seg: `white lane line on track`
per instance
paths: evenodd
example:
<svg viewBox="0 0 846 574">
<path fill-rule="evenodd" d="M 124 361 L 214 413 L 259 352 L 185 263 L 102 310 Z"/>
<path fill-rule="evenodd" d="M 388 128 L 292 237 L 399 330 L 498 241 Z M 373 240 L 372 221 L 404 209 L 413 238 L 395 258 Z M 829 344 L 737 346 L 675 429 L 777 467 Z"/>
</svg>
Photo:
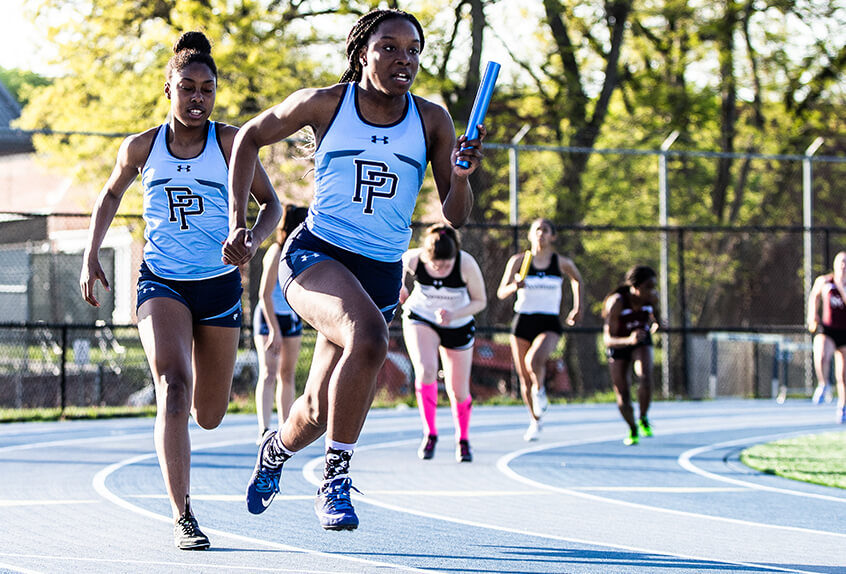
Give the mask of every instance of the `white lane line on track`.
<svg viewBox="0 0 846 574">
<path fill-rule="evenodd" d="M 665 493 L 675 494 L 680 493 L 694 493 L 692 494 L 723 492 L 742 492 L 749 489 L 738 487 L 664 487 L 642 486 L 570 486 L 570 490 L 585 491 L 627 492 L 642 492 Z"/>
<path fill-rule="evenodd" d="M 841 503 L 846 503 L 846 498 L 769 486 L 723 476 L 709 472 L 697 466 L 690 460 L 694 457 L 705 453 L 723 448 L 744 445 L 749 445 L 783 439 L 807 433 L 780 433 L 727 441 L 699 447 L 683 452 L 677 459 L 679 465 L 686 470 L 709 479 L 745 487 L 751 489 L 829 501 Z"/>
<path fill-rule="evenodd" d="M 649 554 L 674 557 L 686 560 L 694 560 L 714 564 L 725 564 L 774 571 L 802 574 L 819 574 L 815 571 L 805 571 L 792 568 L 782 568 L 770 565 L 764 566 L 754 563 L 724 560 L 647 548 L 638 547 L 600 541 L 561 536 L 524 530 L 468 520 L 422 511 L 414 510 L 352 494 L 355 500 L 391 511 L 478 528 L 564 542 Z M 306 480 L 315 485 L 322 485 L 322 479 L 314 470 L 325 461 L 323 457 L 315 457 L 303 466 L 302 473 Z M 391 446 L 406 444 L 416 444 L 420 439 L 384 442 L 382 443 L 357 447 L 358 451 L 384 448 Z M 613 438 L 604 437 L 584 442 L 603 442 L 620 439 L 616 433 Z M 543 450 L 543 446 L 530 449 L 522 449 L 516 452 Z M 584 496 L 604 501 L 614 501 L 585 494 Z M 539 483 L 542 489 L 550 489 Z M 581 444 L 580 440 L 569 442 Z M 499 431 L 486 434 L 500 434 Z"/>
<path fill-rule="evenodd" d="M 29 569 L 1 562 L 0 563 L 0 569 L 7 570 L 13 572 L 24 574 L 43 574 L 43 571 Z M 0 553 L 0 557 L 6 554 Z"/>
<path fill-rule="evenodd" d="M 387 562 L 383 562 L 339 554 L 327 553 L 241 535 L 221 530 L 203 527 L 205 531 L 219 536 L 270 548 L 305 554 L 329 559 L 398 570 L 431 574 L 432 570 L 428 569 L 424 570 Z M 93 486 L 100 495 L 117 505 L 134 513 L 156 520 L 172 524 L 173 520 L 170 516 L 161 515 L 135 505 L 115 494 L 106 487 L 105 482 L 108 476 L 121 468 L 138 462 L 156 457 L 157 453 L 153 452 L 128 458 L 108 466 L 97 472 L 92 481 Z M 254 441 L 254 439 L 246 440 L 239 440 L 211 443 L 192 448 L 192 452 L 209 449 L 226 447 L 234 445 L 246 444 Z"/>
<path fill-rule="evenodd" d="M 28 506 L 53 505 L 87 504 L 98 503 L 102 501 L 96 500 L 52 500 L 48 499 L 34 500 L 0 500 L 0 508 L 5 507 Z"/>
<path fill-rule="evenodd" d="M 465 498 L 538 495 L 548 495 L 547 491 L 537 490 L 509 491 L 505 490 L 497 491 L 475 491 L 471 492 L 465 491 L 433 490 L 368 490 L 368 494 L 376 494 L 406 496 L 458 497 Z M 191 494 L 191 500 L 207 500 L 211 501 L 244 503 L 244 494 L 201 494 L 195 495 Z M 274 497 L 274 501 L 283 500 L 314 500 L 315 495 L 284 495 L 278 494 Z M 124 495 L 128 498 L 157 499 L 168 499 L 167 494 L 138 494 L 134 495 Z M 744 489 L 730 489 L 724 488 L 718 490 L 746 490 Z"/>
<path fill-rule="evenodd" d="M 199 564 L 194 562 L 158 561 L 135 560 L 123 558 L 118 559 L 88 558 L 62 556 L 54 555 L 20 554 L 0 552 L 0 556 L 11 558 L 64 561 L 98 563 L 115 563 L 120 565 L 129 564 L 149 566 L 157 566 L 184 567 L 190 569 L 197 568 Z M 218 569 L 227 571 L 236 570 L 277 572 L 291 572 L 302 573 L 303 569 L 289 569 L 277 567 L 268 568 L 255 566 L 240 566 L 229 564 L 212 564 L 204 562 L 200 565 L 202 569 Z M 308 570 L 315 574 L 338 574 L 338 570 Z M 21 572 L 36 572 L 28 570 L 17 570 L 18 567 L 8 566 Z M 0 567 L 5 567 L 1 562 Z"/>
<path fill-rule="evenodd" d="M 60 446 L 65 446 L 75 444 L 82 444 L 90 442 L 96 442 L 101 443 L 105 441 L 114 440 L 145 438 L 153 439 L 150 431 L 142 433 L 122 434 L 71 439 L 67 439 L 29 443 L 0 447 L 0 453 L 13 452 L 13 451 Z"/>
<path fill-rule="evenodd" d="M 603 442 L 607 441 L 609 437 L 600 437 L 591 439 L 567 441 L 532 447 L 518 450 L 503 456 L 497 462 L 497 468 L 505 475 L 517 481 L 530 486 L 564 494 L 621 506 L 694 518 L 776 530 L 783 530 L 810 534 L 830 536 L 846 539 L 846 534 L 835 533 L 798 527 L 768 524 L 725 517 L 709 515 L 619 500 L 595 495 L 569 488 L 553 486 L 522 476 L 510 468 L 510 462 L 520 456 L 534 452 L 545 450 Z"/>
</svg>

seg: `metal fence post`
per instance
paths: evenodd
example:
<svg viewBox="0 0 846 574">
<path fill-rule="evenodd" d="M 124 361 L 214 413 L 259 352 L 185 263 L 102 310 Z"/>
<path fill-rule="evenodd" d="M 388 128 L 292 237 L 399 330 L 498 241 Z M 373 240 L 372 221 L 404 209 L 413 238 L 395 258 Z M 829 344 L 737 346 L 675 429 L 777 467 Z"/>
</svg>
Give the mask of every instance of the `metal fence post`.
<svg viewBox="0 0 846 574">
<path fill-rule="evenodd" d="M 63 324 L 61 330 L 61 355 L 60 378 L 60 404 L 61 414 L 63 415 L 66 407 L 67 387 L 67 374 L 66 370 L 68 339 L 68 328 L 67 324 Z"/>
<path fill-rule="evenodd" d="M 510 225 L 516 227 L 519 223 L 519 202 L 518 198 L 519 192 L 519 173 L 518 152 L 517 145 L 530 129 L 530 124 L 524 124 L 516 134 L 512 138 L 508 149 L 509 163 L 509 173 Z"/>
<path fill-rule="evenodd" d="M 668 234 L 667 228 L 668 222 L 668 203 L 669 199 L 668 180 L 667 152 L 679 135 L 679 131 L 675 130 L 664 140 L 661 146 L 661 152 L 659 156 L 659 224 L 662 228 L 661 235 L 660 264 L 660 301 L 661 309 L 668 326 L 670 318 L 669 305 L 669 275 Z M 669 334 L 666 330 L 662 330 L 661 338 L 662 342 L 662 395 L 666 400 L 670 395 L 670 345 Z"/>
<path fill-rule="evenodd" d="M 804 230 L 803 234 L 804 260 L 804 301 L 808 300 L 813 284 L 813 250 L 812 246 L 813 234 L 813 204 L 812 181 L 812 157 L 825 140 L 821 137 L 817 137 L 806 150 L 802 161 L 803 165 L 803 224 Z M 805 386 L 810 389 L 813 384 L 814 371 L 811 357 L 806 353 L 805 364 Z"/>
</svg>

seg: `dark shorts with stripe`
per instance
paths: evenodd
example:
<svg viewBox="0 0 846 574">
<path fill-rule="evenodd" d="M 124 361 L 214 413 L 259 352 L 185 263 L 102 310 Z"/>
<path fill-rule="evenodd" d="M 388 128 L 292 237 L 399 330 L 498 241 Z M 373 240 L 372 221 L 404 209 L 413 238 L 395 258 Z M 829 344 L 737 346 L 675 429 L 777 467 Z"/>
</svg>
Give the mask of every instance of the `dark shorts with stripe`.
<svg viewBox="0 0 846 574">
<path fill-rule="evenodd" d="M 276 314 L 276 318 L 283 338 L 296 337 L 301 336 L 302 332 L 302 320 L 295 314 Z M 257 305 L 253 317 L 253 326 L 254 334 L 265 336 L 269 335 L 269 327 L 264 315 L 262 306 Z"/>
<path fill-rule="evenodd" d="M 846 329 L 842 329 L 820 325 L 818 332 L 826 336 L 830 337 L 838 348 L 846 346 Z"/>
<path fill-rule="evenodd" d="M 553 332 L 559 335 L 563 334 L 563 328 L 558 315 L 544 314 L 526 314 L 518 313 L 513 318 L 512 323 L 511 334 L 518 338 L 531 342 L 539 335 L 545 332 Z"/>
<path fill-rule="evenodd" d="M 402 262 L 381 262 L 333 245 L 317 237 L 302 224 L 292 234 L 285 244 L 279 267 L 279 280 L 285 293 L 292 280 L 314 264 L 326 260 L 334 260 L 345 266 L 358 280 L 363 288 L 383 315 L 388 325 L 392 320 L 397 308 L 402 275 Z"/>
<path fill-rule="evenodd" d="M 403 320 L 412 323 L 423 324 L 433 329 L 439 337 L 440 341 L 440 346 L 449 349 L 465 350 L 472 347 L 475 339 L 475 320 L 471 320 L 468 324 L 452 328 L 443 327 L 413 312 L 409 312 L 407 316 Z"/>
<path fill-rule="evenodd" d="M 208 279 L 192 281 L 171 280 L 159 277 L 150 270 L 146 262 L 142 262 L 138 281 L 136 311 L 145 301 L 159 297 L 172 298 L 184 304 L 191 313 L 194 324 L 241 328 L 242 317 L 241 296 L 243 290 L 240 273 L 237 269 L 224 275 Z"/>
</svg>

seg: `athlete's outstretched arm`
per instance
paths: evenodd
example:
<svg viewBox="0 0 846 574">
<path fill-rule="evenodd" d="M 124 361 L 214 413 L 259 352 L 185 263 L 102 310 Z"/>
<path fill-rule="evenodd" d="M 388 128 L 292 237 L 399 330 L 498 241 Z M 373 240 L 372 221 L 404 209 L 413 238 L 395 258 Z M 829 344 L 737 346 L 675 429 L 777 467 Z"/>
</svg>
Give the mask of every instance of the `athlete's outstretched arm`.
<svg viewBox="0 0 846 574">
<path fill-rule="evenodd" d="M 447 111 L 439 106 L 427 102 L 423 112 L 425 119 L 425 125 L 432 125 L 427 131 L 431 144 L 429 148 L 434 179 L 441 200 L 444 217 L 452 227 L 457 228 L 464 224 L 469 216 L 474 202 L 474 197 L 468 178 L 481 164 L 482 156 L 482 141 L 487 133 L 482 125 L 479 130 L 479 138 L 468 142 L 463 135 L 456 141 L 454 124 Z M 468 162 L 470 167 L 465 168 L 455 165 L 458 158 Z"/>
<path fill-rule="evenodd" d="M 317 132 L 323 127 L 321 120 L 331 102 L 331 89 L 304 89 L 293 93 L 281 103 L 265 111 L 248 121 L 235 135 L 230 156 L 229 175 L 230 210 L 230 238 L 245 234 L 247 206 L 251 189 L 254 195 L 258 188 L 260 196 L 267 177 L 258 159 L 258 152 L 263 147 L 280 141 L 292 135 L 304 127 L 310 126 Z M 272 226 L 267 224 L 269 236 L 278 221 L 278 216 Z M 227 240 L 227 246 L 237 248 L 238 242 Z M 269 222 L 272 218 L 269 212 L 265 217 Z M 268 180 L 266 184 L 275 197 Z M 281 208 L 277 201 L 277 206 L 281 217 Z"/>
<path fill-rule="evenodd" d="M 127 137 L 122 143 L 118 153 L 115 165 L 106 183 L 99 194 L 92 212 L 87 243 L 84 253 L 79 282 L 82 295 L 85 301 L 98 308 L 100 304 L 94 293 L 94 285 L 98 279 L 105 288 L 109 290 L 109 284 L 99 261 L 99 250 L 121 202 L 123 195 L 138 175 L 149 150 L 155 130 Z"/>
</svg>

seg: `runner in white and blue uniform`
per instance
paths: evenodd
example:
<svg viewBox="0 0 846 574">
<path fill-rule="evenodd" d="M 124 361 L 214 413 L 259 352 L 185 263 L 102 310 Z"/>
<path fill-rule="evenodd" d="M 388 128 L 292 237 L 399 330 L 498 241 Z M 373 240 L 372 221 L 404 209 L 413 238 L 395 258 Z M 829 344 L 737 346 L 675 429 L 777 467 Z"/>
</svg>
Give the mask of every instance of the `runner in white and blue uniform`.
<svg viewBox="0 0 846 574">
<path fill-rule="evenodd" d="M 259 370 L 256 391 L 257 420 L 259 425 L 258 445 L 269 428 L 275 401 L 280 425 L 287 417 L 296 395 L 295 384 L 296 367 L 301 345 L 302 322 L 298 315 L 292 310 L 285 297 L 278 276 L 279 263 L 283 245 L 287 238 L 306 218 L 307 208 L 290 205 L 285 206 L 283 217 L 277 232 L 276 239 L 268 248 L 262 260 L 262 274 L 259 290 L 259 299 L 253 317 L 254 341 L 259 360 Z"/>
<path fill-rule="evenodd" d="M 374 10 L 358 20 L 349 34 L 346 49 L 349 67 L 338 84 L 325 88 L 300 90 L 243 126 L 233 152 L 230 180 L 236 202 L 242 199 L 259 150 L 308 126 L 315 135 L 315 196 L 306 225 L 287 242 L 279 273 L 288 301 L 296 312 L 318 331 L 312 367 L 303 396 L 297 399 L 279 433 L 270 432 L 259 450 L 257 465 L 247 489 L 247 507 L 253 513 L 263 512 L 277 492 L 283 461 L 326 433 L 324 480 L 314 507 L 323 529 L 346 530 L 358 527 L 358 518 L 350 501 L 349 463 L 375 392 L 376 378 L 387 354 L 388 324 L 396 310 L 402 271 L 401 256 L 409 244 L 411 216 L 429 162 L 447 221 L 457 227 L 466 221 L 474 199 L 467 179 L 481 164 L 481 140 L 456 141 L 454 124 L 445 108 L 410 93 L 424 43 L 423 30 L 415 17 L 399 10 Z M 468 169 L 455 165 L 458 158 L 469 161 Z"/>
<path fill-rule="evenodd" d="M 442 361 L 445 388 L 451 404 L 454 422 L 457 462 L 472 462 L 472 454 L 469 443 L 469 428 L 472 400 L 470 384 L 475 328 L 474 314 L 485 308 L 487 301 L 482 273 L 475 259 L 468 253 L 461 250 L 457 232 L 445 224 L 436 224 L 428 227 L 422 238 L 422 247 L 409 250 L 403 257 L 404 274 L 414 281 L 410 294 L 404 285 L 400 293 L 403 309 L 403 333 L 415 375 L 415 392 L 424 428 L 424 436 L 417 455 L 424 460 L 433 458 L 438 436 L 436 421 L 439 357 Z"/>
<path fill-rule="evenodd" d="M 157 406 L 154 440 L 175 523 L 174 540 L 178 549 L 203 550 L 210 545 L 192 512 L 189 499 L 190 459 L 189 415 L 204 429 L 217 427 L 228 407 L 241 323 L 241 278 L 236 266 L 247 262 L 257 247 L 275 228 L 281 209 L 266 174 L 260 165 L 245 184 L 262 207 L 252 230 L 245 229 L 246 200 L 235 211 L 236 220 L 242 223 L 238 232 L 229 237 L 228 160 L 237 128 L 208 121 L 216 100 L 217 72 L 208 39 L 200 32 L 186 32 L 178 40 L 166 69 L 165 94 L 171 102 L 169 122 L 126 138 L 119 151 L 116 164 L 93 209 L 89 236 L 79 283 L 85 301 L 99 307 L 94 288 L 97 281 L 108 287 L 108 281 L 99 262 L 99 249 L 127 189 L 141 173 L 144 197 L 145 245 L 137 292 L 138 330 L 153 376 Z"/>
<path fill-rule="evenodd" d="M 530 226 L 528 236 L 532 251 L 513 255 L 508 261 L 497 291 L 498 298 L 504 299 L 516 293 L 515 312 L 510 339 L 512 354 L 521 389 L 521 394 L 531 417 L 530 424 L 523 436 L 526 441 L 538 440 L 542 428 L 541 419 L 548 406 L 545 384 L 547 359 L 556 348 L 563 332 L 559 317 L 562 300 L 564 276 L 568 276 L 571 289 L 573 305 L 567 317 L 567 324 L 575 325 L 581 316 L 582 288 L 581 274 L 572 260 L 557 253 L 554 247 L 556 232 L 553 222 L 543 217 L 534 220 Z M 525 257 L 530 257 L 530 265 L 526 268 Z M 522 276 L 518 271 L 528 271 Z"/>
</svg>

